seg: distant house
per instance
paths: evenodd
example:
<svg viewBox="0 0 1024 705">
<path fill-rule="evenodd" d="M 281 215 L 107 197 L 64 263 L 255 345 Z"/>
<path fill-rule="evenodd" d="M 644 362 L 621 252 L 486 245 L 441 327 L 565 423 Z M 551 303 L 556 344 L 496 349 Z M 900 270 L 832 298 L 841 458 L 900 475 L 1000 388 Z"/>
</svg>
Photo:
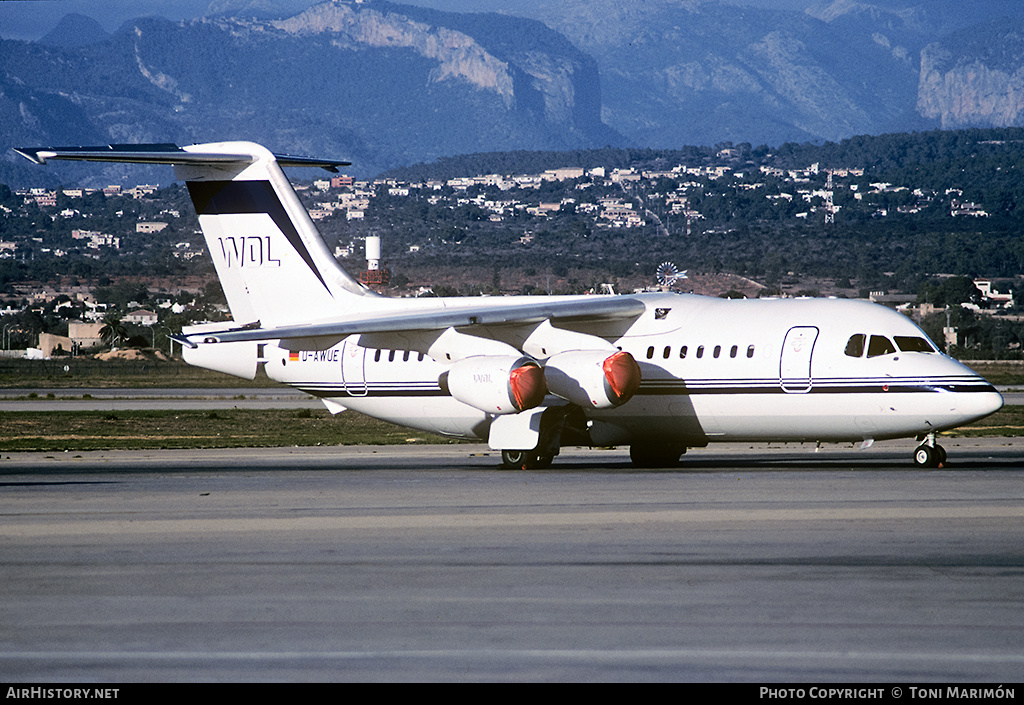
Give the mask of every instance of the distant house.
<svg viewBox="0 0 1024 705">
<path fill-rule="evenodd" d="M 77 230 L 72 230 L 72 237 L 77 240 L 87 240 L 86 247 L 94 249 L 98 249 L 101 247 L 113 247 L 119 250 L 119 242 L 121 238 L 95 231 Z"/>
<path fill-rule="evenodd" d="M 552 180 L 561 181 L 575 179 L 583 177 L 585 173 L 584 168 L 570 167 L 557 168 L 559 169 L 545 170 L 542 176 L 545 180 Z"/>
<path fill-rule="evenodd" d="M 42 357 L 49 358 L 53 355 L 54 351 L 59 349 L 69 355 L 72 351 L 73 340 L 69 337 L 59 336 L 46 333 L 40 333 L 39 340 L 38 349 L 41 350 Z"/>
<path fill-rule="evenodd" d="M 1005 308 L 1013 307 L 1013 293 L 1012 289 L 1007 293 L 1000 293 L 994 289 L 992 281 L 987 279 L 975 279 L 973 283 L 979 290 L 986 301 L 996 304 Z"/>
<path fill-rule="evenodd" d="M 158 314 L 149 310 L 140 309 L 127 314 L 122 318 L 122 322 L 127 323 L 146 326 L 152 326 L 158 322 Z"/>
<path fill-rule="evenodd" d="M 99 331 L 106 325 L 102 323 L 90 323 L 75 321 L 69 321 L 68 326 L 68 336 L 77 347 L 84 348 L 88 348 L 100 345 L 103 342 Z"/>
<path fill-rule="evenodd" d="M 137 222 L 136 227 L 136 233 L 157 233 L 168 227 L 168 223 L 164 222 L 157 222 Z"/>
<path fill-rule="evenodd" d="M 54 207 L 57 205 L 55 192 L 49 192 L 38 195 L 34 195 L 35 202 L 41 207 Z"/>
</svg>

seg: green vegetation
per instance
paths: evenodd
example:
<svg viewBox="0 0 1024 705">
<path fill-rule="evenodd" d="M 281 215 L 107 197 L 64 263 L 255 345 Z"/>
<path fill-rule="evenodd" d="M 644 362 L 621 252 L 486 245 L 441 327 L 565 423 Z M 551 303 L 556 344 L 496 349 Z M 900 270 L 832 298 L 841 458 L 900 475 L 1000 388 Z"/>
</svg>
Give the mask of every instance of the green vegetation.
<svg viewBox="0 0 1024 705">
<path fill-rule="evenodd" d="M 362 445 L 388 445 L 414 443 L 452 443 L 444 437 L 403 428 L 349 411 L 334 417 L 325 411 L 297 410 L 232 410 L 209 411 L 160 411 L 0 412 L 0 451 L 77 451 L 119 449 L 209 448 Z"/>
<path fill-rule="evenodd" d="M 557 275 L 552 264 L 591 271 L 598 281 L 642 275 L 650 283 L 655 266 L 668 259 L 693 272 L 730 272 L 778 286 L 789 273 L 851 280 L 854 289 L 918 291 L 937 273 L 1011 278 L 1024 274 L 1024 246 L 1019 235 L 1024 222 L 1024 127 L 856 137 L 836 143 L 752 147 L 748 144 L 662 149 L 615 149 L 471 154 L 389 171 L 381 177 L 412 183 L 489 174 L 531 174 L 567 166 L 671 173 L 674 168 L 728 167 L 722 178 L 682 173 L 620 184 L 589 178 L 544 182 L 536 188 L 504 190 L 477 184 L 456 193 L 450 188 L 413 190 L 409 196 L 391 196 L 385 182 L 367 187 L 372 194 L 363 220 L 347 221 L 342 210 L 318 223 L 330 246 L 358 242 L 367 234 L 383 235 L 387 259 L 396 273 L 433 272 L 440 278 L 499 260 L 503 268 L 537 271 L 532 285 L 545 291 L 546 275 Z M 16 257 L 0 260 L 0 294 L 16 300 L 15 283 L 74 279 L 94 283 L 108 279 L 96 292 L 100 301 L 148 304 L 146 292 L 114 291 L 111 282 L 129 277 L 212 278 L 209 256 L 183 259 L 177 245 L 205 248 L 186 191 L 178 184 L 142 198 L 96 194 L 74 199 L 59 193 L 56 207 L 41 207 L 0 185 L 4 240 L 18 243 Z M 607 196 L 620 197 L 660 218 L 637 228 L 602 228 L 581 208 Z M 480 204 L 486 199 L 532 205 L 569 199 L 574 203 L 539 218 L 512 207 L 496 222 Z M 833 191 L 838 212 L 833 226 L 824 227 L 819 193 L 825 188 L 828 169 L 863 169 L 863 174 L 836 176 Z M 77 229 L 101 231 L 120 238 L 120 248 L 89 249 L 71 235 Z M 688 209 L 701 215 L 690 221 L 667 206 L 670 193 L 686 198 Z M 135 222 L 161 220 L 170 224 L 161 233 L 135 233 Z M 986 216 L 951 216 L 953 202 L 973 205 Z M 308 207 L 328 198 L 308 189 L 300 194 Z M 816 163 L 818 170 L 794 181 L 786 170 L 805 170 Z M 362 269 L 361 256 L 349 258 L 354 269 Z M 535 236 L 528 246 L 519 242 L 526 233 Z M 574 291 L 590 282 L 579 278 Z M 53 218 L 66 209 L 75 215 Z M 470 283 L 489 287 L 489 279 Z"/>
<path fill-rule="evenodd" d="M 691 272 L 725 272 L 753 278 L 775 291 L 788 291 L 788 281 L 810 276 L 847 282 L 854 293 L 880 290 L 919 293 L 933 301 L 944 280 L 938 274 L 1014 279 L 1016 292 L 1024 269 L 1024 180 L 1018 172 L 1024 163 L 1024 128 L 942 131 L 851 138 L 836 144 L 786 144 L 776 148 L 731 144 L 673 150 L 623 149 L 479 154 L 456 157 L 389 172 L 388 177 L 415 182 L 488 174 L 522 174 L 569 166 L 654 172 L 660 176 L 614 183 L 588 177 L 560 182 L 545 182 L 536 189 L 499 190 L 497 186 L 471 185 L 460 194 L 462 206 L 434 199 L 435 191 L 400 198 L 376 196 L 360 222 L 323 221 L 324 231 L 346 243 L 369 233 L 383 234 L 392 269 L 416 279 L 416 272 L 430 271 L 440 278 L 450 272 L 501 262 L 504 282 L 521 280 L 520 272 L 535 271 L 523 284 L 545 292 L 551 279 L 561 279 L 555 290 L 577 294 L 595 281 L 652 282 L 655 267 L 666 259 Z M 645 226 L 609 229 L 587 213 L 604 197 L 620 197 L 645 214 Z M 529 204 L 571 199 L 574 204 L 536 219 L 520 208 L 492 221 L 478 204 L 514 200 Z M 824 199 L 829 170 L 837 170 L 833 182 L 835 223 L 824 225 Z M 462 276 L 459 291 L 488 290 L 488 280 Z M 669 206 L 684 197 L 689 218 Z M 582 270 L 571 283 L 563 275 L 568 269 Z M 707 171 L 716 168 L 727 169 L 721 177 Z M 519 242 L 524 233 L 533 237 L 528 245 Z"/>
<path fill-rule="evenodd" d="M 77 389 L 98 388 L 230 388 L 274 387 L 279 385 L 264 376 L 252 381 L 188 365 L 181 361 L 119 360 L 102 361 L 87 357 L 40 360 L 10 359 L 0 361 L 0 388 L 29 390 L 36 388 L 68 389 L 71 394 Z"/>
<path fill-rule="evenodd" d="M 1000 436 L 1015 437 L 1024 435 L 1024 406 L 1006 406 L 991 416 L 964 427 L 940 435 L 949 437 L 954 436 L 970 437 L 989 436 Z"/>
<path fill-rule="evenodd" d="M 1020 388 L 1024 388 L 1024 365 L 1019 361 L 994 361 L 964 360 L 965 364 L 978 374 L 994 385 Z"/>
</svg>

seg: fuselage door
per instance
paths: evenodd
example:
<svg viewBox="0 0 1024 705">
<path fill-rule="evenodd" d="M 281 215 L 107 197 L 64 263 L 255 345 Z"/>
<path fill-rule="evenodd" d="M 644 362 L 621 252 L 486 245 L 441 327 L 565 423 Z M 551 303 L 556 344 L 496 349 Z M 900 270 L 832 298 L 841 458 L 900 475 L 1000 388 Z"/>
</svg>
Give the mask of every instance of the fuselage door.
<svg viewBox="0 0 1024 705">
<path fill-rule="evenodd" d="M 366 349 L 346 338 L 342 350 L 341 372 L 342 382 L 349 396 L 366 396 L 368 391 L 366 382 L 364 365 Z"/>
<path fill-rule="evenodd" d="M 812 388 L 811 365 L 813 347 L 819 331 L 817 327 L 803 326 L 792 328 L 787 332 L 781 353 L 780 370 L 780 383 L 783 390 L 788 393 L 806 393 Z"/>
</svg>

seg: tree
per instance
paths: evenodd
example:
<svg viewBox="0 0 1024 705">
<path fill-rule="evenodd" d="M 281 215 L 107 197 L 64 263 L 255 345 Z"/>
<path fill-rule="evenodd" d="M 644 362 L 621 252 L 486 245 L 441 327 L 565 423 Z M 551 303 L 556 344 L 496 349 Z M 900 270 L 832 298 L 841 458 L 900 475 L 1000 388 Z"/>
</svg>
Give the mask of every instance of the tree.
<svg viewBox="0 0 1024 705">
<path fill-rule="evenodd" d="M 954 276 L 946 279 L 939 283 L 930 282 L 923 284 L 918 296 L 919 301 L 932 303 L 938 306 L 954 306 L 965 302 L 976 303 L 981 302 L 982 296 L 980 291 L 974 284 L 970 277 L 962 276 Z"/>
<path fill-rule="evenodd" d="M 114 313 L 108 313 L 103 319 L 104 325 L 99 332 L 101 338 L 105 345 L 109 347 L 114 347 L 120 341 L 127 339 L 128 335 L 127 329 L 122 322 L 120 314 Z"/>
</svg>

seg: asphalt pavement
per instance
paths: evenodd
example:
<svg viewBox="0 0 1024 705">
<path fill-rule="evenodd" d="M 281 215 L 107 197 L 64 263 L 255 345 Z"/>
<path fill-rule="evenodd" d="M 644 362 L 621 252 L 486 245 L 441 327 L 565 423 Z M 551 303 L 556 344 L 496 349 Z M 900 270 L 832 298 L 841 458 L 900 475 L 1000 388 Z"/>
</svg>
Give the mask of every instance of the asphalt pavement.
<svg viewBox="0 0 1024 705">
<path fill-rule="evenodd" d="M 4 454 L 0 459 L 0 559 L 4 599 L 0 604 L 0 670 L 8 682 L 335 681 L 675 681 L 771 683 L 1016 683 L 1024 667 L 1024 450 L 1017 439 L 952 439 L 949 467 L 921 471 L 909 463 L 913 442 L 880 442 L 865 450 L 808 444 L 727 444 L 688 453 L 678 468 L 636 470 L 624 450 L 566 450 L 549 471 L 501 471 L 498 456 L 481 445 Z"/>
</svg>

